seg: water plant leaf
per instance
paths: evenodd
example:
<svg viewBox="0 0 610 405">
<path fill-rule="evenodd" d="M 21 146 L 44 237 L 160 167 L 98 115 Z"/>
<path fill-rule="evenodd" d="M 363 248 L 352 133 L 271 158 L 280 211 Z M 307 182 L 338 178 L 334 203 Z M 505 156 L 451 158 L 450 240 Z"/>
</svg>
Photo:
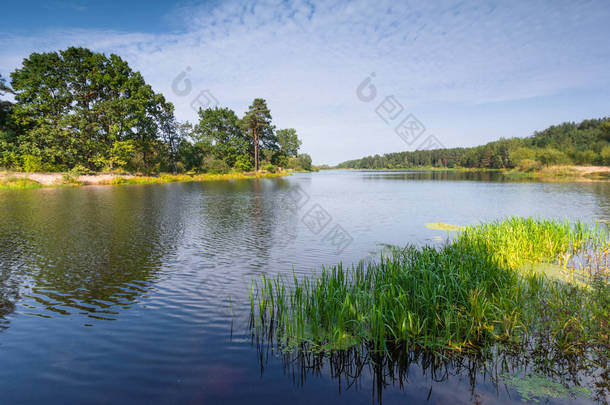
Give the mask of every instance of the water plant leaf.
<svg viewBox="0 0 610 405">
<path fill-rule="evenodd" d="M 432 222 L 430 223 L 426 223 L 425 226 L 430 229 L 436 230 L 453 231 L 458 231 L 464 228 L 463 226 L 448 224 L 441 222 Z"/>
</svg>

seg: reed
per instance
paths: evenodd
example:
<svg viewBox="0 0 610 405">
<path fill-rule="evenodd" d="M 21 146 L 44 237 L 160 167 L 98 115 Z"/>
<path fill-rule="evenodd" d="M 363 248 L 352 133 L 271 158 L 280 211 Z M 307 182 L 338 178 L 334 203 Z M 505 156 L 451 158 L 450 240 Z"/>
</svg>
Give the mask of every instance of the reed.
<svg viewBox="0 0 610 405">
<path fill-rule="evenodd" d="M 607 348 L 610 307 L 610 290 L 607 270 L 591 272 L 585 285 L 549 277 L 536 266 L 541 263 L 553 263 L 567 268 L 571 258 L 578 257 L 586 251 L 604 255 L 608 245 L 605 232 L 600 226 L 590 227 L 583 224 L 522 218 L 510 218 L 505 220 L 463 228 L 452 241 L 439 248 L 409 246 L 375 263 L 361 264 L 346 269 L 342 264 L 325 268 L 316 276 L 303 278 L 263 277 L 253 284 L 251 295 L 251 321 L 255 335 L 275 341 L 285 351 L 303 350 L 324 351 L 353 348 L 382 353 L 400 346 L 404 350 L 427 350 L 444 355 L 486 351 L 496 344 L 518 345 L 541 336 L 548 336 L 561 351 L 581 353 L 591 350 L 602 355 Z"/>
</svg>

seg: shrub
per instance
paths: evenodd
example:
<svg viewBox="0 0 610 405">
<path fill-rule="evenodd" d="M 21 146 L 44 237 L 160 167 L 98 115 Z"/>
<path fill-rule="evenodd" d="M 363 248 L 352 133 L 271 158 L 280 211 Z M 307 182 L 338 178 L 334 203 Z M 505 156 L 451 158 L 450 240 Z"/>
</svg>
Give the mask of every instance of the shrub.
<svg viewBox="0 0 610 405">
<path fill-rule="evenodd" d="M 222 160 L 209 157 L 204 159 L 203 163 L 202 168 L 205 172 L 213 174 L 223 174 L 229 172 L 229 168 L 226 162 Z"/>
<path fill-rule="evenodd" d="M 548 147 L 537 152 L 537 160 L 541 162 L 542 164 L 547 166 L 551 165 L 564 164 L 570 163 L 569 158 L 562 152 L 558 150 L 553 148 Z"/>
<path fill-rule="evenodd" d="M 243 155 L 239 155 L 241 156 L 238 156 L 235 162 L 234 169 L 241 172 L 247 172 L 252 171 L 253 167 L 251 162 L 248 156 Z"/>
<path fill-rule="evenodd" d="M 22 167 L 25 172 L 39 172 L 43 171 L 42 159 L 40 157 L 32 155 L 23 155 L 22 159 L 23 161 Z"/>
<path fill-rule="evenodd" d="M 525 172 L 530 172 L 539 170 L 541 168 L 541 164 L 538 162 L 534 160 L 528 159 L 525 159 L 521 160 L 518 166 L 518 170 Z"/>
<path fill-rule="evenodd" d="M 267 172 L 274 173 L 276 172 L 276 168 L 273 164 L 269 163 L 263 167 L 263 170 Z"/>
</svg>

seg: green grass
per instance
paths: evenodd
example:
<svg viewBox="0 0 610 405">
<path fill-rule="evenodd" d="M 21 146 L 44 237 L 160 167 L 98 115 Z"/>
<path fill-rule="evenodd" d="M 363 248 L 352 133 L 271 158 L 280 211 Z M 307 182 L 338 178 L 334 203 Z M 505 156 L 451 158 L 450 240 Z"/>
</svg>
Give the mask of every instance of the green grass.
<svg viewBox="0 0 610 405">
<path fill-rule="evenodd" d="M 0 189 L 28 189 L 39 188 L 43 187 L 43 185 L 35 181 L 25 178 L 21 178 L 7 177 L 9 178 L 0 179 Z"/>
<path fill-rule="evenodd" d="M 574 258 L 593 257 L 598 262 L 607 255 L 608 244 L 602 227 L 589 227 L 584 224 L 519 218 L 510 218 L 503 221 L 467 227 L 459 232 L 452 242 L 439 248 L 410 246 L 378 262 L 345 268 L 341 264 L 323 269 L 318 275 L 301 279 L 269 278 L 263 277 L 251 287 L 251 319 L 255 334 L 275 341 L 284 351 L 304 350 L 327 351 L 353 348 L 374 352 L 425 350 L 445 356 L 487 351 L 496 345 L 516 346 L 546 335 L 558 351 L 575 354 L 595 353 L 601 359 L 608 349 L 610 298 L 607 267 L 589 267 L 585 285 L 549 277 L 536 266 L 541 263 L 553 263 L 566 268 L 576 263 Z"/>
<path fill-rule="evenodd" d="M 111 184 L 115 185 L 122 184 L 153 184 L 177 182 L 200 182 L 222 180 L 261 178 L 270 178 L 281 177 L 287 175 L 286 173 L 276 173 L 260 172 L 258 173 L 239 173 L 217 174 L 198 174 L 194 175 L 182 174 L 161 174 L 158 176 L 144 176 L 124 177 L 118 176 L 106 183 L 101 184 Z"/>
</svg>

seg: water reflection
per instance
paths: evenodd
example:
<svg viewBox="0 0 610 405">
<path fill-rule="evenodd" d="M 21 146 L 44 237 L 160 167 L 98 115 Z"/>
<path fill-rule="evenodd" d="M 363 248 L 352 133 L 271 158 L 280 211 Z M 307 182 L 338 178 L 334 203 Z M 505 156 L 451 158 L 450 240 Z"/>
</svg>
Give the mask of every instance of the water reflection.
<svg viewBox="0 0 610 405">
<path fill-rule="evenodd" d="M 75 312 L 95 318 L 112 320 L 119 316 L 121 308 L 126 308 L 144 294 L 160 277 L 159 272 L 163 258 L 174 251 L 182 230 L 180 217 L 184 211 L 176 195 L 161 187 L 101 188 L 83 190 L 48 189 L 40 193 L 28 191 L 3 194 L 1 202 L 3 209 L 0 213 L 0 258 L 3 277 L 3 294 L 17 298 L 16 290 L 19 285 L 23 286 L 21 296 L 28 298 L 29 314 L 49 316 L 53 313 L 68 315 Z"/>
<path fill-rule="evenodd" d="M 275 355 L 282 359 L 284 373 L 294 385 L 303 387 L 313 377 L 327 376 L 336 381 L 338 391 L 369 389 L 373 397 L 373 403 L 384 404 L 384 393 L 390 394 L 392 400 L 398 391 L 415 403 L 421 403 L 451 400 L 465 396 L 457 394 L 466 388 L 472 404 L 493 403 L 522 403 L 524 398 L 537 402 L 542 399 L 564 400 L 570 403 L 588 403 L 592 400 L 599 403 L 606 403 L 610 393 L 608 363 L 599 364 L 600 359 L 586 358 L 557 352 L 539 340 L 518 348 L 506 349 L 496 349 L 493 353 L 452 356 L 446 357 L 423 351 L 415 350 L 406 351 L 402 348 L 394 348 L 382 353 L 355 348 L 328 352 L 314 352 L 305 345 L 290 353 L 283 352 L 268 341 L 257 340 L 253 334 L 253 344 L 256 348 L 261 375 L 265 374 L 266 366 Z M 542 385 L 526 384 L 531 380 L 541 381 Z M 523 380 L 523 387 L 518 383 Z"/>
<path fill-rule="evenodd" d="M 512 401 L 501 386 L 494 388 L 483 363 L 476 372 L 475 388 L 472 392 L 467 364 L 436 365 L 422 353 L 416 358 L 398 356 L 375 363 L 370 357 L 358 358 L 347 353 L 333 357 L 285 357 L 285 370 L 300 387 L 296 393 L 281 375 L 283 365 L 274 360 L 270 350 L 252 350 L 247 332 L 249 282 L 262 273 L 302 276 L 335 262 L 356 263 L 384 246 L 447 238 L 445 233 L 424 228 L 427 221 L 466 224 L 508 215 L 572 216 L 590 222 L 597 218 L 610 219 L 610 183 L 549 184 L 496 182 L 492 174 L 335 172 L 299 174 L 283 179 L 221 182 L 0 191 L 0 329 L 0 354 L 6 367 L 0 373 L 0 388 L 7 403 L 25 397 L 41 401 L 52 396 L 58 402 L 74 403 L 94 399 L 109 402 L 194 402 L 210 396 L 222 373 L 212 370 L 232 370 L 222 394 L 227 404 L 249 402 L 286 403 L 297 397 L 304 402 L 369 402 L 360 395 L 350 395 L 356 387 L 369 387 L 386 403 L 425 402 L 435 379 L 430 401 L 442 401 L 481 395 L 485 403 Z M 298 185 L 310 196 L 310 204 L 320 204 L 355 240 L 339 257 L 320 235 L 312 234 L 301 221 L 305 211 L 294 207 L 288 192 Z M 230 342 L 231 320 L 236 318 L 234 332 L 244 339 Z M 336 395 L 334 381 L 338 381 L 344 396 Z M 262 380 L 258 374 L 259 365 L 265 366 Z M 284 392 L 271 401 L 269 395 Z M 323 376 L 314 382 L 310 377 Z"/>
</svg>

